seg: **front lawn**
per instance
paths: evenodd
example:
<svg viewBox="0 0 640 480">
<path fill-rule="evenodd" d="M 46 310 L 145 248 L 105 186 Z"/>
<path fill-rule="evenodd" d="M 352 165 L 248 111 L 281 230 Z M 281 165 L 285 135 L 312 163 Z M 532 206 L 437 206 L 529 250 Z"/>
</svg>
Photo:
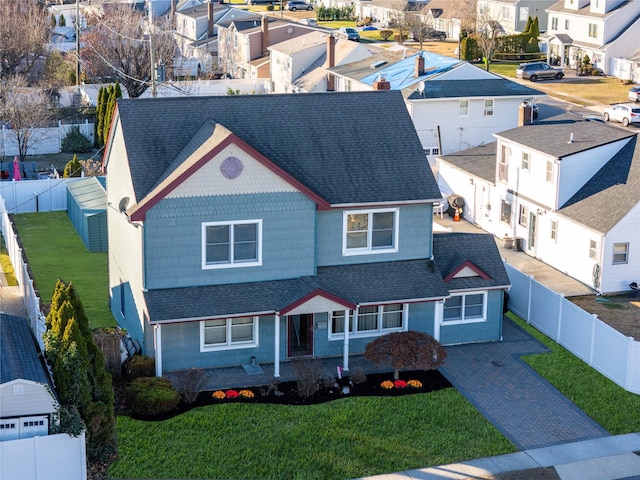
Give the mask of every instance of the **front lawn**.
<svg viewBox="0 0 640 480">
<path fill-rule="evenodd" d="M 224 404 L 198 408 L 168 420 L 160 422 L 137 421 L 127 417 L 117 419 L 119 460 L 110 467 L 110 478 L 179 478 L 188 479 L 211 478 L 240 479 L 349 479 L 508 453 L 517 451 L 454 387 L 433 392 L 396 397 L 353 397 L 315 405 Z"/>
<path fill-rule="evenodd" d="M 19 234 L 37 288 L 44 305 L 49 304 L 58 278 L 73 283 L 80 297 L 90 323 L 90 328 L 114 327 L 116 324 L 109 308 L 107 262 L 107 254 L 100 252 L 89 252 L 75 230 L 65 211 L 16 214 L 13 218 Z"/>
</svg>

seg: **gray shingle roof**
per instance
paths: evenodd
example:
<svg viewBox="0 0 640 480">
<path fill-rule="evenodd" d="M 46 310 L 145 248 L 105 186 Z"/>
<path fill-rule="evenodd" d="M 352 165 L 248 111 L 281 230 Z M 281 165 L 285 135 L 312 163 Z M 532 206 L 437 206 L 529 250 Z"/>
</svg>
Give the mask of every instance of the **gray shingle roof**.
<svg viewBox="0 0 640 480">
<path fill-rule="evenodd" d="M 496 137 L 505 139 L 560 159 L 566 156 L 571 155 L 633 136 L 632 132 L 598 122 L 589 121 L 571 114 L 564 114 L 538 121 L 525 127 L 518 127 L 495 134 Z M 573 134 L 573 142 L 568 142 Z"/>
<path fill-rule="evenodd" d="M 442 233 L 433 235 L 433 245 L 434 257 L 444 279 L 467 261 L 472 263 L 490 278 L 474 277 L 454 278 L 445 284 L 451 290 L 478 289 L 497 287 L 507 287 L 511 285 L 495 241 L 492 235 L 488 234 L 446 233 Z"/>
<path fill-rule="evenodd" d="M 630 210 L 640 202 L 640 144 L 636 135 L 573 196 L 558 212 L 580 223 L 601 233 L 606 233 L 618 223 Z"/>
<path fill-rule="evenodd" d="M 29 380 L 50 385 L 48 375 L 38 353 L 27 319 L 20 317 L 0 313 L 0 385 L 18 379 Z"/>
<path fill-rule="evenodd" d="M 235 315 L 280 311 L 319 289 L 353 304 L 381 302 L 399 302 L 420 299 L 436 299 L 448 297 L 448 290 L 435 263 L 427 259 L 418 260 L 325 267 L 318 268 L 316 276 L 276 281 L 154 290 L 145 292 L 145 299 L 151 321 L 158 322 L 185 319 L 200 319 L 214 316 Z"/>
<path fill-rule="evenodd" d="M 411 100 L 440 98 L 493 97 L 527 96 L 534 97 L 547 95 L 543 92 L 539 91 L 510 80 L 502 78 L 497 78 L 493 79 L 473 80 L 430 80 L 425 83 L 424 93 L 422 94 L 414 90 L 406 97 Z"/>
<path fill-rule="evenodd" d="M 448 155 L 443 155 L 440 158 L 453 166 L 466 171 L 484 180 L 494 183 L 496 178 L 496 156 L 497 142 L 490 142 L 492 143 L 482 145 Z"/>
<path fill-rule="evenodd" d="M 138 202 L 145 197 L 192 138 L 207 121 L 221 124 L 286 172 L 331 204 L 355 204 L 432 200 L 440 197 L 439 189 L 425 159 L 421 144 L 399 91 L 342 93 L 266 95 L 133 99 L 118 100 L 118 112 L 124 137 L 135 195 Z"/>
</svg>

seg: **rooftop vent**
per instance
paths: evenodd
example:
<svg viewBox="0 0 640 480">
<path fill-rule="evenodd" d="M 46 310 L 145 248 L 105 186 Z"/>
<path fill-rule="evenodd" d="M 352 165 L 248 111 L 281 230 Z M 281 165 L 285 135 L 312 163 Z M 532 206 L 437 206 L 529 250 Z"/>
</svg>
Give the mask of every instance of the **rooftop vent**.
<svg viewBox="0 0 640 480">
<path fill-rule="evenodd" d="M 387 63 L 387 62 L 383 60 L 380 60 L 375 62 L 371 64 L 370 63 L 370 68 L 374 69 L 379 67 Z"/>
</svg>

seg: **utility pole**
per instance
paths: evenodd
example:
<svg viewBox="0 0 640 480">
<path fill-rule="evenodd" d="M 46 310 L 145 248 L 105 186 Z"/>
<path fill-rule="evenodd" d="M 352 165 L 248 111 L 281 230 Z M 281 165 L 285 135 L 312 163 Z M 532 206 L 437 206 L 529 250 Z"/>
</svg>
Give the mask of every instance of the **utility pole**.
<svg viewBox="0 0 640 480">
<path fill-rule="evenodd" d="M 157 87 L 156 74 L 155 59 L 153 39 L 153 17 L 152 4 L 151 0 L 148 1 L 149 15 L 149 42 L 150 48 L 151 86 L 152 97 L 156 99 L 157 93 Z"/>
<path fill-rule="evenodd" d="M 79 5 L 79 0 L 76 0 L 76 16 L 75 21 L 76 53 L 76 68 L 75 72 L 76 82 L 76 86 L 79 87 L 80 83 L 80 28 Z"/>
</svg>

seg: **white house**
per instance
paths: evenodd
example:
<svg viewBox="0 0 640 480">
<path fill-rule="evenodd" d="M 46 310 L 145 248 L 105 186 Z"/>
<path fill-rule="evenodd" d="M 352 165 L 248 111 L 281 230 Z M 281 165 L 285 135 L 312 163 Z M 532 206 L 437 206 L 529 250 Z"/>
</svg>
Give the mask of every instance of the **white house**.
<svg viewBox="0 0 640 480">
<path fill-rule="evenodd" d="M 547 30 L 547 15 L 545 10 L 556 2 L 556 0 L 478 0 L 477 5 L 478 21 L 482 23 L 490 22 L 497 22 L 505 34 L 515 34 L 523 32 L 529 17 L 538 19 L 539 30 L 543 32 Z"/>
<path fill-rule="evenodd" d="M 524 101 L 531 102 L 546 94 L 481 69 L 467 62 L 423 51 L 408 55 L 403 52 L 384 52 L 358 62 L 329 69 L 335 75 L 335 91 L 359 91 L 387 89 L 403 91 L 405 101 L 426 155 L 433 170 L 436 166 L 435 157 L 494 141 L 493 133 L 518 126 L 518 108 Z"/>
<path fill-rule="evenodd" d="M 624 79 L 640 81 L 640 71 L 636 69 L 632 70 L 628 67 L 628 59 L 638 47 L 640 43 L 640 2 L 625 0 L 560 0 L 547 9 L 549 20 L 549 28 L 540 40 L 547 45 L 547 54 L 551 63 L 557 63 L 564 67 L 577 67 L 586 54 L 592 63 L 603 70 L 606 75 L 612 75 Z"/>
<path fill-rule="evenodd" d="M 463 217 L 497 236 L 515 240 L 515 247 L 603 293 L 628 291 L 630 282 L 640 279 L 640 146 L 637 141 L 637 134 L 612 126 L 566 114 L 495 134 L 496 142 L 440 157 L 438 161 L 438 181 L 441 191 L 462 196 L 465 203 Z M 521 117 L 526 116 L 526 108 L 522 108 Z"/>
</svg>

